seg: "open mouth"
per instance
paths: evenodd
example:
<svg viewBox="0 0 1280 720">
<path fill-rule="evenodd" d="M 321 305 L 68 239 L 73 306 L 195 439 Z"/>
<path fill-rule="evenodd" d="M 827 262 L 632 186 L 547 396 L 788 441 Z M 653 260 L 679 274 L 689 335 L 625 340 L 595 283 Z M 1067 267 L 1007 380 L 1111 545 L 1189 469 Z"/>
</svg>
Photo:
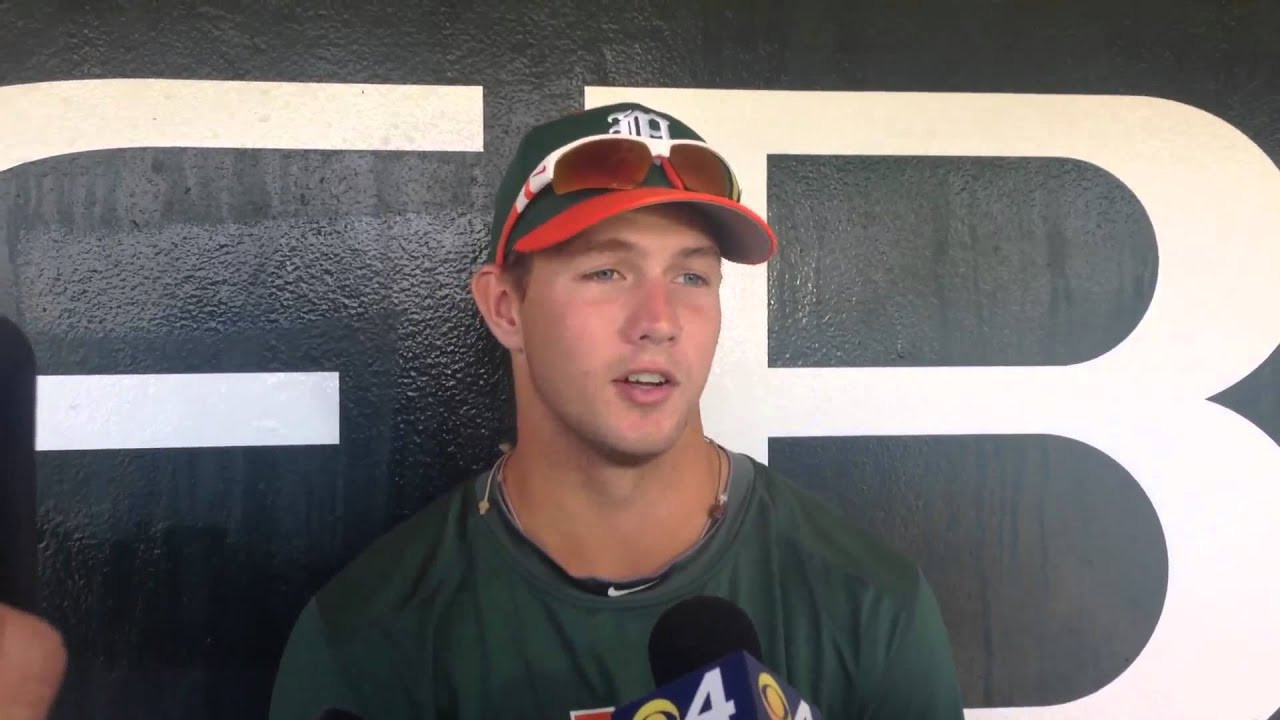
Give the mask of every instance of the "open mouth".
<svg viewBox="0 0 1280 720">
<path fill-rule="evenodd" d="M 643 388 L 656 388 L 665 386 L 673 383 L 673 380 L 665 373 L 653 371 L 631 372 L 616 381 L 632 386 Z"/>
</svg>

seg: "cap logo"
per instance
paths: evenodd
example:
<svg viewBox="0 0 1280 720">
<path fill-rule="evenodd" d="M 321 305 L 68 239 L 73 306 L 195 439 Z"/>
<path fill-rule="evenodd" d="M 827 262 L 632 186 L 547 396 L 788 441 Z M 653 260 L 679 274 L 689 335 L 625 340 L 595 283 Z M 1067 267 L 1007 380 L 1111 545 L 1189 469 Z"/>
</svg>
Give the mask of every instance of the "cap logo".
<svg viewBox="0 0 1280 720">
<path fill-rule="evenodd" d="M 652 113 L 632 109 L 611 114 L 607 118 L 612 124 L 609 130 L 609 134 L 619 134 L 642 138 L 669 140 L 670 136 L 668 119 Z"/>
</svg>

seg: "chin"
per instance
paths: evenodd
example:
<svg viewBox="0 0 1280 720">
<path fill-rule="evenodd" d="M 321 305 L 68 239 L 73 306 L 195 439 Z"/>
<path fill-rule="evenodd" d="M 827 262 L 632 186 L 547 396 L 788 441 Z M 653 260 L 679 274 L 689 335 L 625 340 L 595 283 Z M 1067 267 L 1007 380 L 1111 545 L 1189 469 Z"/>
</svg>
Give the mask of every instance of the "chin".
<svg viewBox="0 0 1280 720">
<path fill-rule="evenodd" d="M 616 431 L 611 433 L 607 432 L 596 437 L 596 444 L 604 454 L 620 464 L 638 464 L 646 462 L 671 450 L 678 442 L 682 434 L 677 428 L 663 431 L 635 432 Z"/>
</svg>

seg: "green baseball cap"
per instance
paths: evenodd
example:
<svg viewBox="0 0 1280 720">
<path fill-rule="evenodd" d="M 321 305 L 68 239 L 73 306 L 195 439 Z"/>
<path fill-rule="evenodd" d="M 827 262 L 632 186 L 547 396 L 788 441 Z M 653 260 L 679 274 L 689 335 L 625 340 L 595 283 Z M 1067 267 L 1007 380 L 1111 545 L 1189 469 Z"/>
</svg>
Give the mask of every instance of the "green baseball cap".
<svg viewBox="0 0 1280 720">
<path fill-rule="evenodd" d="M 536 252 L 569 239 L 606 218 L 635 209 L 665 203 L 685 203 L 703 212 L 725 260 L 746 264 L 758 264 L 769 260 L 777 250 L 776 236 L 766 221 L 736 199 L 676 188 L 660 165 L 655 163 L 640 186 L 628 189 L 580 190 L 559 195 L 549 186 L 533 196 L 510 229 L 505 248 L 499 248 L 505 225 L 530 176 L 551 153 L 581 138 L 612 134 L 643 138 L 706 141 L 687 125 L 672 116 L 637 103 L 619 103 L 570 114 L 536 126 L 523 137 L 502 180 L 495 201 L 494 217 L 486 261 L 503 263 L 515 253 Z"/>
</svg>

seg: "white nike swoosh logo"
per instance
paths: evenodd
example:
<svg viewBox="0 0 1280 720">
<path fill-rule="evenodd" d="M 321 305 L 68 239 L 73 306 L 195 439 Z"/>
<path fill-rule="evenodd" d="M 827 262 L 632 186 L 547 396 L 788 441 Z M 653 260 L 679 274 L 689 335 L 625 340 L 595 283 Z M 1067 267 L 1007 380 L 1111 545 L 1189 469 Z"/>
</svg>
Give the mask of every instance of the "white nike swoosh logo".
<svg viewBox="0 0 1280 720">
<path fill-rule="evenodd" d="M 647 584 L 623 590 L 620 590 L 613 586 L 610 586 L 607 590 L 607 595 L 610 597 L 619 597 L 642 590 L 656 584 L 657 580 Z"/>
</svg>

